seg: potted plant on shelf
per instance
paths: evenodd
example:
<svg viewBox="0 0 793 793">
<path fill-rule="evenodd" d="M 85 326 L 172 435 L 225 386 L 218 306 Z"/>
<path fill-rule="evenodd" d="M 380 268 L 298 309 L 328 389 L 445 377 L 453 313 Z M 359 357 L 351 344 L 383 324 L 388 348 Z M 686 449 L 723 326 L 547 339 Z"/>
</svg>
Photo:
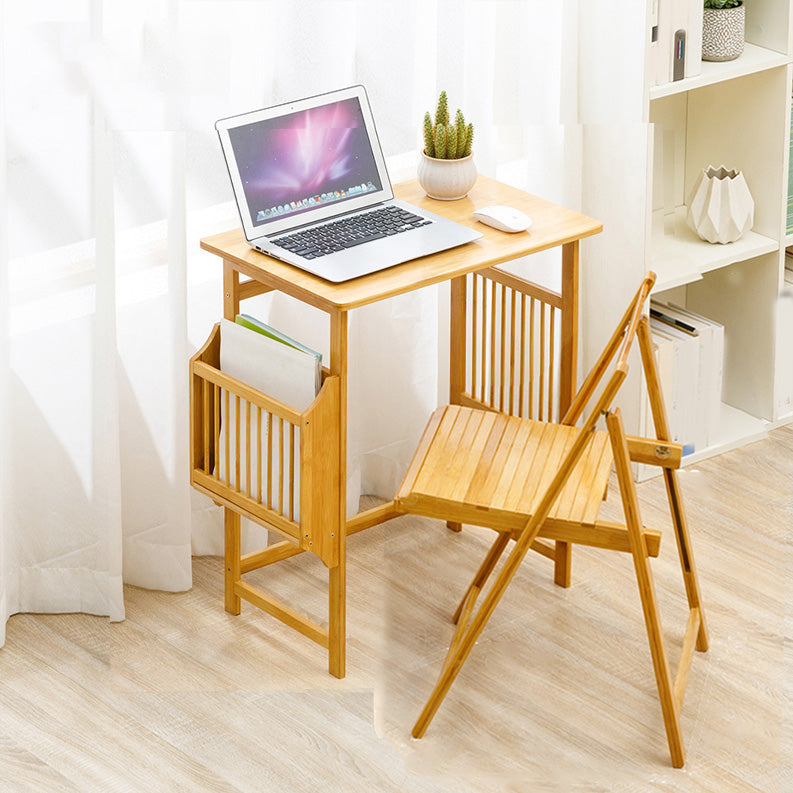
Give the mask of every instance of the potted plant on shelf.
<svg viewBox="0 0 793 793">
<path fill-rule="evenodd" d="M 429 197 L 444 200 L 452 200 L 464 197 L 476 181 L 477 172 L 473 161 L 472 146 L 474 130 L 473 124 L 467 123 L 461 110 L 457 110 L 454 123 L 450 123 L 447 94 L 441 90 L 436 109 L 434 123 L 429 111 L 425 114 L 423 127 L 424 149 L 421 154 L 418 166 L 418 181 Z"/>
<path fill-rule="evenodd" d="M 735 59 L 743 53 L 744 43 L 745 17 L 745 7 L 742 0 L 704 0 L 703 22 L 702 59 L 708 61 L 726 61 Z"/>
</svg>

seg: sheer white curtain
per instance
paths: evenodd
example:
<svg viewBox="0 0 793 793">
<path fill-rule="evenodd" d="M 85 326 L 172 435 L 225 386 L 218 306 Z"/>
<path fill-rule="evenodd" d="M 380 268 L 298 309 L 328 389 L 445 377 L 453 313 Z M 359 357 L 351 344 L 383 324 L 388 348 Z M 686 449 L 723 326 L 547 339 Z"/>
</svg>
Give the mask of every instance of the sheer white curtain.
<svg viewBox="0 0 793 793">
<path fill-rule="evenodd" d="M 0 645 L 8 616 L 21 611 L 81 611 L 123 619 L 123 582 L 175 591 L 191 587 L 191 553 L 220 553 L 223 527 L 219 508 L 190 489 L 188 481 L 187 360 L 221 314 L 220 262 L 197 248 L 200 237 L 238 224 L 212 123 L 220 117 L 358 82 L 366 84 L 393 179 L 413 178 L 421 118 L 442 88 L 476 125 L 476 159 L 479 170 L 560 202 L 574 200 L 580 143 L 575 121 L 576 3 L 533 0 L 291 0 L 283 2 L 63 0 L 33 3 L 11 1 L 2 5 L 0 76 L 0 581 Z M 445 308 L 435 288 L 352 313 L 350 344 L 350 491 L 391 495 L 423 423 L 444 387 L 436 365 Z M 278 298 L 261 297 L 251 309 L 326 351 L 327 320 Z"/>
</svg>

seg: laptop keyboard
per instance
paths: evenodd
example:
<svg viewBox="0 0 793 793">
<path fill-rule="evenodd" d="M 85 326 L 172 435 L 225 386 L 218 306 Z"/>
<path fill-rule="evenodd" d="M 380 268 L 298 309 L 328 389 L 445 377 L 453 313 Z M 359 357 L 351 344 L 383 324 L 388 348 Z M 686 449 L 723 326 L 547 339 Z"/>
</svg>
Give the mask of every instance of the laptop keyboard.
<svg viewBox="0 0 793 793">
<path fill-rule="evenodd" d="M 370 241 L 405 232 L 430 224 L 429 220 L 396 206 L 389 206 L 372 211 L 346 217 L 329 223 L 272 240 L 273 244 L 306 259 L 313 259 Z"/>
</svg>

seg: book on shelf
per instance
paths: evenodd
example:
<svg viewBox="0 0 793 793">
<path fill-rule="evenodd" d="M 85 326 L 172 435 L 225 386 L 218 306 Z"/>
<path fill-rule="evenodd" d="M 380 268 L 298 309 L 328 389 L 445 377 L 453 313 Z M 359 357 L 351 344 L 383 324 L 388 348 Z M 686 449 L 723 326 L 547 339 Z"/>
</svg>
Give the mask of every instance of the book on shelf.
<svg viewBox="0 0 793 793">
<path fill-rule="evenodd" d="M 666 354 L 671 355 L 671 372 L 665 384 L 662 379 L 661 386 L 667 409 L 669 427 L 671 439 L 683 446 L 683 456 L 690 454 L 704 446 L 704 430 L 697 422 L 697 400 L 700 387 L 699 358 L 699 343 L 697 337 L 651 317 L 651 329 L 655 345 L 664 345 L 668 347 Z M 651 420 L 647 427 L 652 428 Z"/>
<path fill-rule="evenodd" d="M 724 349 L 724 328 L 722 324 L 671 303 L 665 306 L 665 311 L 674 318 L 687 323 L 694 328 L 699 341 L 699 354 L 700 386 L 697 411 L 698 418 L 705 430 L 704 445 L 709 446 L 716 442 L 719 430 L 722 396 Z"/>
<path fill-rule="evenodd" d="M 260 493 L 272 493 L 272 507 L 286 515 L 290 512 L 282 483 L 292 480 L 294 484 L 293 519 L 299 521 L 300 430 L 274 416 L 271 421 L 266 419 L 266 412 L 255 408 L 238 410 L 238 400 L 233 398 L 221 401 L 221 421 L 218 474 L 221 479 L 227 479 L 225 460 L 229 459 L 228 483 L 254 499 Z M 253 318 L 243 314 L 236 322 L 225 319 L 221 320 L 220 370 L 268 396 L 298 411 L 306 410 L 315 398 L 321 385 L 321 355 Z M 249 464 L 235 465 L 238 460 L 250 460 Z M 223 429 L 227 421 L 230 430 L 227 434 Z M 260 459 L 263 470 L 258 471 Z M 283 455 L 276 452 L 284 449 Z"/>
<path fill-rule="evenodd" d="M 678 430 L 684 446 L 693 446 L 690 451 L 699 450 L 715 443 L 718 437 L 721 408 L 724 352 L 724 327 L 719 323 L 675 304 L 652 301 L 651 306 L 651 325 L 654 334 L 666 334 L 678 348 L 675 358 L 675 371 L 675 382 Z"/>
</svg>

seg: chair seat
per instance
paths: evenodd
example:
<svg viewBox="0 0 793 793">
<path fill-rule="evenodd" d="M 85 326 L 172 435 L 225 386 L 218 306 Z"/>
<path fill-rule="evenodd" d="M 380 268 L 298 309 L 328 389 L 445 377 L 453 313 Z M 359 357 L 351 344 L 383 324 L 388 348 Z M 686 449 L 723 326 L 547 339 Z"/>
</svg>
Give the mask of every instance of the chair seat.
<svg viewBox="0 0 793 793">
<path fill-rule="evenodd" d="M 511 416 L 489 411 L 452 405 L 434 411 L 396 498 L 397 507 L 413 513 L 502 530 L 520 529 L 533 512 L 555 473 L 560 460 L 579 434 L 579 428 Z M 594 523 L 607 487 L 613 457 L 607 431 L 595 431 L 549 514 L 550 522 Z"/>
</svg>

